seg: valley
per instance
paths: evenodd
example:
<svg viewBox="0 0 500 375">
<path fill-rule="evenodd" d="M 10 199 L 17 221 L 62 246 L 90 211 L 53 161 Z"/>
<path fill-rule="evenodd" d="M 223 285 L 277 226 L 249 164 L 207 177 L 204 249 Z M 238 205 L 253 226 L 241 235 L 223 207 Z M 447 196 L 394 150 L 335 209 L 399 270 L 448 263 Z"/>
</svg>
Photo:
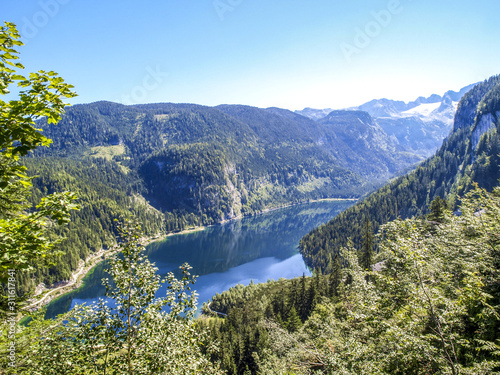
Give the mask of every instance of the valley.
<svg viewBox="0 0 500 375">
<path fill-rule="evenodd" d="M 402 129 L 418 128 L 404 136 L 405 143 L 383 126 L 383 118 L 358 109 L 334 110 L 314 120 L 283 109 L 240 106 L 205 107 L 188 104 L 160 104 L 129 106 L 101 102 L 70 108 L 56 127 L 40 121 L 46 135 L 55 139 L 50 148 L 40 148 L 22 161 L 33 178 L 32 199 L 35 203 L 44 195 L 70 190 L 79 195 L 80 210 L 71 214 L 71 223 L 52 234 L 67 238 L 57 246 L 60 251 L 57 265 L 50 268 L 38 267 L 18 275 L 19 290 L 27 296 L 42 281 L 50 285 L 70 278 L 77 268 L 81 274 L 89 271 L 78 288 L 59 296 L 41 310 L 44 317 L 57 320 L 59 314 L 79 314 L 80 305 L 105 306 L 120 308 L 101 285 L 109 259 L 117 247 L 114 220 L 133 214 L 142 223 L 145 237 L 167 239 L 149 244 L 145 254 L 157 267 L 154 278 L 188 280 L 182 277 L 188 260 L 199 277 L 196 283 L 200 303 L 205 303 L 196 320 L 197 329 L 206 333 L 204 344 L 221 343 L 220 351 L 211 358 L 230 374 L 267 373 L 269 368 L 279 368 L 278 374 L 296 367 L 305 370 L 316 367 L 303 359 L 311 354 L 296 342 L 302 337 L 323 350 L 315 355 L 322 368 L 330 368 L 328 362 L 337 351 L 342 356 L 341 367 L 352 363 L 346 350 L 353 350 L 339 332 L 371 342 L 371 355 L 385 357 L 387 344 L 404 346 L 405 336 L 418 337 L 433 348 L 433 339 L 423 335 L 425 320 L 417 319 L 419 326 L 410 331 L 400 313 L 394 314 L 388 300 L 394 300 L 390 273 L 403 277 L 397 263 L 411 261 L 414 252 L 397 255 L 390 249 L 406 241 L 406 232 L 413 232 L 432 252 L 436 265 L 420 264 L 418 270 L 432 276 L 434 265 L 448 275 L 453 267 L 470 269 L 470 275 L 493 271 L 485 262 L 485 258 L 496 262 L 494 253 L 482 256 L 477 247 L 490 240 L 490 233 L 470 222 L 477 234 L 470 238 L 468 222 L 477 216 L 475 199 L 482 199 L 484 207 L 497 207 L 496 196 L 475 189 L 474 182 L 491 191 L 500 177 L 498 126 L 500 80 L 497 76 L 466 90 L 459 104 L 452 102 L 447 111 L 457 108 L 452 129 L 434 156 L 415 166 L 435 146 L 419 137 L 422 123 L 434 123 L 441 102 L 423 99 L 392 117 Z M 396 337 L 377 323 L 371 323 L 382 335 L 365 335 L 343 319 L 352 311 L 380 322 L 380 313 L 402 330 Z M 444 325 L 451 325 L 471 314 L 461 312 L 461 292 L 453 293 L 445 301 L 457 311 Z M 460 247 L 433 243 L 436 231 L 453 241 L 472 241 L 465 257 L 457 252 Z M 497 327 L 498 323 L 481 312 L 477 319 L 485 326 Z M 496 275 L 483 285 L 494 297 Z M 419 281 L 410 276 L 403 282 L 411 291 Z M 187 311 L 195 317 L 196 299 L 190 298 Z M 494 338 L 481 325 L 481 338 L 489 342 Z M 323 343 L 323 330 L 340 330 Z M 454 215 L 450 209 L 466 215 L 466 225 Z M 81 263 L 95 259 L 98 266 L 82 268 Z M 470 367 L 465 359 L 450 365 Z M 446 263 L 447 252 L 454 254 L 454 262 Z M 372 359 L 362 358 L 360 363 L 370 367 Z M 388 306 L 365 309 L 365 303 Z M 445 286 L 446 278 L 438 281 L 437 290 Z M 270 352 L 271 344 L 280 346 L 279 352 Z M 490 310 L 490 305 L 481 305 L 480 311 Z M 205 230 L 183 233 L 195 227 Z M 493 355 L 485 349 L 485 360 Z M 433 303 L 415 298 L 416 303 Z M 457 285 L 470 280 L 464 276 Z M 469 337 L 466 329 L 460 337 Z M 376 261 L 376 272 L 370 271 Z"/>
<path fill-rule="evenodd" d="M 500 375 L 500 76 L 498 72 L 499 2 L 484 0 L 478 4 L 460 0 L 452 2 L 384 1 L 333 2 L 216 0 L 205 2 L 160 1 L 140 2 L 30 0 L 0 2 L 3 19 L 0 31 L 0 371 L 7 375 L 334 375 Z"/>
<path fill-rule="evenodd" d="M 34 180 L 33 202 L 43 193 L 67 190 L 74 191 L 79 195 L 82 208 L 74 217 L 64 235 L 69 238 L 59 246 L 62 251 L 57 267 L 37 269 L 19 280 L 19 293 L 28 295 L 41 283 L 49 285 L 70 279 L 81 262 L 94 254 L 115 246 L 112 219 L 124 216 L 129 209 L 144 222 L 145 236 L 152 237 L 182 231 L 188 228 L 206 226 L 266 211 L 275 207 L 328 198 L 343 199 L 357 199 L 379 186 L 396 173 L 411 168 L 429 151 L 421 144 L 403 145 L 381 125 L 381 116 L 396 106 L 401 113 L 392 117 L 410 118 L 410 122 L 395 127 L 421 129 L 414 121 L 422 106 L 440 107 L 468 91 L 469 86 L 458 93 L 449 92 L 442 97 L 436 95 L 407 104 L 388 100 L 376 101 L 348 110 L 332 110 L 325 116 L 305 116 L 278 108 L 263 109 L 238 105 L 222 105 L 215 107 L 170 103 L 127 106 L 106 101 L 70 107 L 57 126 L 40 123 L 46 136 L 54 140 L 50 148 L 40 148 L 24 163 L 39 177 Z M 405 136 L 406 141 L 418 142 L 421 130 L 415 130 Z M 434 112 L 422 113 L 424 122 L 429 122 Z M 448 105 L 448 118 L 455 107 Z M 308 266 L 318 266 L 308 261 Z"/>
<path fill-rule="evenodd" d="M 237 284 L 262 283 L 271 279 L 292 278 L 311 274 L 297 250 L 300 238 L 313 228 L 325 222 L 354 203 L 346 201 L 324 201 L 303 204 L 275 210 L 258 215 L 206 228 L 203 230 L 173 235 L 153 242 L 147 246 L 146 255 L 159 268 L 157 272 L 164 278 L 168 272 L 174 272 L 186 261 L 193 267 L 193 272 L 199 277 L 195 284 L 198 295 L 199 314 L 201 306 L 216 294 L 221 293 Z M 80 288 L 53 301 L 47 307 L 46 318 L 53 318 L 78 304 L 95 302 L 100 298 L 105 298 L 105 291 L 100 280 L 108 275 L 103 270 L 107 267 L 103 264 L 93 269 Z M 161 297 L 164 292 L 160 289 L 156 296 Z"/>
</svg>

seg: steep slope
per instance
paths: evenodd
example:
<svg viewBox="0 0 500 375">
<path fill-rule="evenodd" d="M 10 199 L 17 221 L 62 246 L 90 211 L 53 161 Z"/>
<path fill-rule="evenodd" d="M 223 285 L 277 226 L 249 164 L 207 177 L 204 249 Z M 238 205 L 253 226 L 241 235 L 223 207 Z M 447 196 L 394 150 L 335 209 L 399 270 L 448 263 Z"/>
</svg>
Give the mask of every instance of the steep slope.
<svg viewBox="0 0 500 375">
<path fill-rule="evenodd" d="M 55 157 L 28 158 L 23 161 L 31 175 L 36 175 L 33 184 L 32 204 L 38 204 L 43 196 L 55 192 L 71 190 L 77 194 L 80 211 L 71 213 L 71 222 L 66 226 L 59 229 L 52 235 L 56 238 L 60 236 L 66 237 L 55 249 L 62 252 L 57 259 L 57 265 L 48 267 L 42 262 L 33 265 L 36 270 L 28 272 L 20 272 L 16 274 L 16 291 L 19 295 L 30 294 L 38 284 L 52 285 L 63 280 L 69 280 L 72 272 L 82 265 L 84 260 L 101 249 L 109 249 L 116 243 L 115 218 L 128 217 L 131 213 L 140 221 L 145 234 L 151 237 L 165 232 L 165 218 L 163 214 L 149 205 L 140 195 L 142 189 L 134 173 L 125 174 L 120 166 L 103 158 L 78 160 Z"/>
<path fill-rule="evenodd" d="M 386 115 L 379 113 L 376 117 L 376 121 L 382 128 L 394 141 L 397 148 L 401 148 L 414 153 L 423 157 L 429 157 L 436 151 L 441 144 L 443 139 L 448 135 L 451 130 L 458 103 L 461 97 L 475 85 L 470 85 L 457 92 L 449 91 L 442 96 L 436 95 L 432 95 L 428 98 L 419 97 L 416 101 L 403 105 L 399 105 L 399 111 L 392 111 Z M 365 108 L 374 116 L 374 112 L 380 112 L 380 108 L 372 111 L 368 108 Z M 359 108 L 369 107 L 368 103 Z"/>
<path fill-rule="evenodd" d="M 289 111 L 277 108 L 260 109 L 252 107 L 223 105 L 215 108 L 189 104 L 168 103 L 126 106 L 106 101 L 70 107 L 57 126 L 49 125 L 41 119 L 39 125 L 53 142 L 50 148 L 40 148 L 25 162 L 30 172 L 41 177 L 34 180 L 34 198 L 49 192 L 67 190 L 76 191 L 83 209 L 74 214 L 68 231 L 63 232 L 70 239 L 60 244 L 61 255 L 58 265 L 48 270 L 39 269 L 18 281 L 20 293 L 29 292 L 39 282 L 50 284 L 68 278 L 82 260 L 101 248 L 111 247 L 115 237 L 113 219 L 132 213 L 144 222 L 147 235 L 176 231 L 195 226 L 206 225 L 261 211 L 267 208 L 313 199 L 332 197 L 348 198 L 359 197 L 400 169 L 416 161 L 389 147 L 383 133 L 367 113 L 337 113 L 319 122 Z"/>
<path fill-rule="evenodd" d="M 261 109 L 244 106 L 219 106 L 217 108 L 248 125 L 255 131 L 274 143 L 282 144 L 300 141 L 308 143 L 312 147 L 317 148 L 325 151 L 333 157 L 338 165 L 345 169 L 353 171 L 364 177 L 377 180 L 385 180 L 397 171 L 405 168 L 419 161 L 419 158 L 410 155 L 391 146 L 391 141 L 383 131 L 366 112 L 356 111 L 333 111 L 318 122 L 287 110 L 276 108 Z"/>
<path fill-rule="evenodd" d="M 419 161 L 419 159 L 408 153 L 396 151 L 391 141 L 386 134 L 367 112 L 357 111 L 333 111 L 322 119 L 318 121 L 325 129 L 330 136 L 334 136 L 340 140 L 339 145 L 333 151 L 338 158 L 344 161 L 343 167 L 350 165 L 352 169 L 359 173 L 375 178 L 380 175 L 390 177 L 393 173 Z"/>
<path fill-rule="evenodd" d="M 372 100 L 357 107 L 349 108 L 351 110 L 368 112 L 390 140 L 391 145 L 395 150 L 410 153 L 422 159 L 432 156 L 440 146 L 443 140 L 449 133 L 452 127 L 458 103 L 463 96 L 475 86 L 474 84 L 465 87 L 458 91 L 448 91 L 442 96 L 434 94 L 427 98 L 420 97 L 410 103 L 386 99 L 380 99 Z M 332 110 L 318 110 L 307 108 L 296 112 L 317 121 L 322 121 Z"/>
<path fill-rule="evenodd" d="M 40 282 L 48 284 L 68 279 L 83 259 L 102 248 L 109 248 L 114 242 L 114 219 L 132 213 L 142 221 L 147 235 L 176 231 L 195 226 L 212 224 L 246 214 L 251 214 L 272 207 L 312 199 L 331 197 L 358 197 L 374 186 L 364 176 L 352 170 L 331 151 L 342 147 L 338 138 L 328 136 L 322 125 L 304 117 L 278 108 L 263 109 L 241 106 L 223 106 L 216 108 L 187 104 L 155 104 L 128 106 L 106 102 L 70 107 L 57 127 L 40 120 L 39 125 L 53 142 L 50 148 L 40 148 L 24 162 L 31 174 L 41 176 L 34 180 L 34 200 L 49 192 L 69 190 L 78 193 L 82 210 L 73 214 L 69 229 L 53 235 L 64 234 L 68 239 L 60 244 L 61 255 L 57 266 L 47 269 L 39 267 L 32 273 L 26 273 L 17 281 L 19 294 L 28 293 Z"/>
<path fill-rule="evenodd" d="M 405 168 L 419 160 L 390 148 L 387 138 L 367 113 L 331 115 L 318 123 L 292 112 L 277 108 L 261 109 L 247 106 L 223 105 L 214 108 L 189 104 L 155 104 L 127 106 L 106 102 L 99 102 L 70 108 L 57 127 L 41 124 L 54 143 L 49 150 L 41 150 L 36 154 L 78 158 L 102 155 L 119 164 L 125 170 L 136 171 L 145 189 L 146 196 L 156 208 L 182 216 L 193 215 L 203 219 L 200 223 L 209 224 L 248 213 L 256 212 L 273 205 L 327 197 L 347 197 L 358 196 L 371 187 L 371 181 L 384 181 L 398 170 Z"/>
<path fill-rule="evenodd" d="M 425 214 L 431 201 L 436 197 L 446 197 L 450 206 L 454 207 L 460 196 L 476 182 L 487 188 L 497 185 L 500 174 L 500 162 L 498 152 L 500 148 L 500 139 L 498 135 L 500 112 L 500 76 L 496 76 L 476 86 L 465 95 L 458 107 L 453 130 L 436 154 L 412 172 L 395 180 L 372 194 L 366 199 L 347 210 L 328 223 L 312 231 L 301 240 L 300 249 L 309 265 L 327 272 L 332 269 L 332 258 L 341 246 L 345 246 L 350 237 L 356 245 L 360 243 L 362 236 L 362 229 L 366 220 L 371 220 L 375 232 L 383 224 L 398 217 L 405 218 Z"/>
</svg>

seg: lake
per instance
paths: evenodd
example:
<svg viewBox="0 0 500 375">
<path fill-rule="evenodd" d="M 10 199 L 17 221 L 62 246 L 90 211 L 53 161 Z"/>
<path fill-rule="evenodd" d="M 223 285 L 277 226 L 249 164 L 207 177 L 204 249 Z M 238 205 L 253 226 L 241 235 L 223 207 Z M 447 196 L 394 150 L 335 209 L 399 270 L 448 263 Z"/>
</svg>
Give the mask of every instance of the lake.
<svg viewBox="0 0 500 375">
<path fill-rule="evenodd" d="M 151 244 L 146 247 L 146 253 L 151 262 L 155 263 L 159 273 L 163 277 L 169 272 L 177 270 L 180 265 L 186 262 L 193 266 L 192 273 L 199 276 L 194 287 L 199 295 L 198 303 L 199 307 L 217 293 L 221 293 L 234 285 L 265 282 L 270 279 L 291 278 L 311 274 L 298 251 L 299 240 L 312 229 L 328 221 L 354 203 L 350 201 L 320 201 L 288 207 L 206 228 L 200 231 L 170 236 L 163 240 Z M 81 287 L 51 302 L 47 307 L 46 319 L 68 311 L 77 304 L 90 303 L 104 296 L 105 290 L 101 283 L 101 279 L 109 276 L 105 271 L 106 263 L 104 262 L 95 267 L 84 279 Z M 165 293 L 161 287 L 156 296 L 161 297 Z"/>
</svg>

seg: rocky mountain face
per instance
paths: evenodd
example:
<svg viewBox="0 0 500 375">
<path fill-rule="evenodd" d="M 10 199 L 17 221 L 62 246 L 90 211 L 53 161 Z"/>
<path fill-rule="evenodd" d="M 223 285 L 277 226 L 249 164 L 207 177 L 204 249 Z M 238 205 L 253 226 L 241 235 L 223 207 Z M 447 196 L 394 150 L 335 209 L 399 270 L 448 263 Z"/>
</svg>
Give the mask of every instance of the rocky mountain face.
<svg viewBox="0 0 500 375">
<path fill-rule="evenodd" d="M 40 149 L 35 156 L 42 158 L 50 156 L 64 159 L 91 160 L 103 157 L 137 181 L 138 189 L 153 207 L 168 215 L 174 214 L 171 221 L 179 228 L 179 222 L 211 224 L 278 205 L 313 199 L 332 197 L 358 197 L 389 178 L 395 173 L 416 163 L 419 158 L 396 149 L 382 129 L 366 111 L 335 111 L 318 121 L 287 110 L 276 108 L 264 109 L 240 105 L 222 105 L 215 107 L 169 103 L 126 106 L 106 101 L 70 107 L 57 127 L 40 121 L 40 126 L 53 143 L 49 149 Z"/>
<path fill-rule="evenodd" d="M 386 99 L 379 99 L 371 101 L 350 109 L 368 113 L 385 134 L 388 139 L 384 141 L 391 144 L 394 149 L 403 152 L 408 152 L 422 159 L 430 156 L 437 150 L 452 128 L 458 103 L 463 96 L 475 86 L 474 84 L 463 88 L 459 92 L 449 91 L 442 96 L 434 94 L 426 98 L 420 97 L 410 103 Z M 326 112 L 330 109 L 314 110 L 309 108 L 296 112 L 319 122 L 327 116 Z"/>
<path fill-rule="evenodd" d="M 332 221 L 309 233 L 301 242 L 301 249 L 309 266 L 327 272 L 331 270 L 333 255 L 351 240 L 357 245 L 361 244 L 365 224 L 369 219 L 375 233 L 381 225 L 397 218 L 406 218 L 428 214 L 431 202 L 437 197 L 444 198 L 450 208 L 456 208 L 461 198 L 477 183 L 480 187 L 490 190 L 499 185 L 500 177 L 500 76 L 495 76 L 467 90 L 457 107 L 453 128 L 435 154 L 422 163 L 413 171 L 395 179 L 363 200 L 335 217 Z M 418 108 L 424 105 L 443 105 L 438 103 L 423 103 L 413 108 Z M 448 101 L 456 98 L 460 93 L 448 95 Z"/>
<path fill-rule="evenodd" d="M 342 154 L 345 161 L 344 167 L 350 166 L 351 169 L 358 171 L 361 166 L 370 165 L 372 176 L 383 175 L 389 176 L 398 171 L 405 168 L 419 160 L 417 157 L 396 148 L 391 140 L 377 122 L 371 117 L 369 113 L 363 111 L 343 110 L 331 111 L 328 115 L 317 121 L 321 125 L 330 132 L 331 136 L 335 136 L 343 147 L 338 147 L 333 151 L 339 158 Z M 370 160 L 368 165 L 365 160 Z"/>
</svg>

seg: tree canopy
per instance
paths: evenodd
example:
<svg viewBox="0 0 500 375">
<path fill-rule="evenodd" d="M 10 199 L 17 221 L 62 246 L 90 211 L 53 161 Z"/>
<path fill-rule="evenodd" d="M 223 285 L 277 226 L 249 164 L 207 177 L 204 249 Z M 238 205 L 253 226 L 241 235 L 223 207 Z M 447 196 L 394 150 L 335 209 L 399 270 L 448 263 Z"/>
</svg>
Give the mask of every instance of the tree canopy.
<svg viewBox="0 0 500 375">
<path fill-rule="evenodd" d="M 15 85 L 19 91 L 17 99 L 0 100 L 0 244 L 0 281 L 6 282 L 9 270 L 30 269 L 35 261 L 47 264 L 53 257 L 54 239 L 49 239 L 49 229 L 55 225 L 61 225 L 69 221 L 70 211 L 79 208 L 73 201 L 77 198 L 70 192 L 59 192 L 44 197 L 33 208 L 29 201 L 32 184 L 25 167 L 19 163 L 19 158 L 40 146 L 48 146 L 51 141 L 41 133 L 40 129 L 35 127 L 35 120 L 45 116 L 49 122 L 56 123 L 67 105 L 63 100 L 75 96 L 71 86 L 54 72 L 39 71 L 26 76 L 22 74 L 24 67 L 19 61 L 17 48 L 22 45 L 19 34 L 14 24 L 7 22 L 0 28 L 0 94 L 4 96 L 10 93 L 9 87 Z"/>
</svg>

